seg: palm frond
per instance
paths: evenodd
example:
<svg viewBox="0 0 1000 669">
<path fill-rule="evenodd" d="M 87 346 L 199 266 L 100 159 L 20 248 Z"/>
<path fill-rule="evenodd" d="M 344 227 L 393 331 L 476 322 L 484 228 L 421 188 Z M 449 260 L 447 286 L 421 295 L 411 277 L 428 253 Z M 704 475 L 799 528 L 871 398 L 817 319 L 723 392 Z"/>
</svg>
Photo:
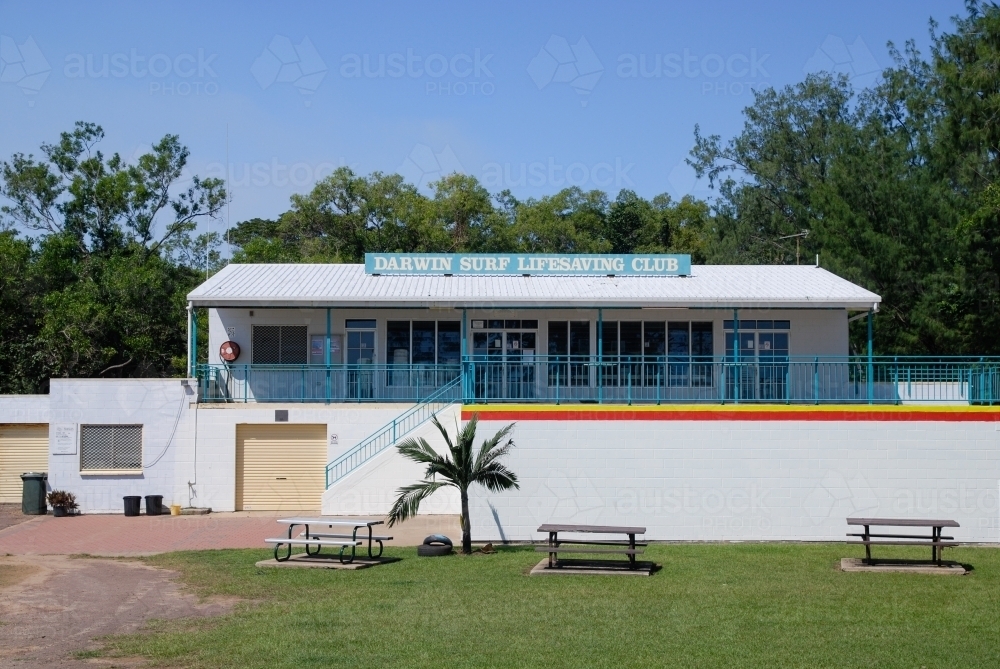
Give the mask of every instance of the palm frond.
<svg viewBox="0 0 1000 669">
<path fill-rule="evenodd" d="M 399 443 L 397 446 L 398 451 L 404 456 L 420 464 L 433 465 L 439 464 L 445 462 L 445 459 L 433 449 L 425 439 L 421 438 L 408 438 Z"/>
<path fill-rule="evenodd" d="M 387 517 L 389 527 L 404 521 L 417 514 L 421 502 L 439 489 L 448 485 L 448 483 L 429 481 L 422 481 L 417 483 L 402 487 L 397 490 L 398 495 Z"/>
<path fill-rule="evenodd" d="M 477 455 L 473 470 L 478 471 L 482 469 L 495 460 L 508 454 L 510 450 L 514 447 L 514 443 L 512 439 L 508 439 L 507 443 L 499 447 L 498 446 L 503 439 L 507 437 L 514 427 L 514 423 L 511 423 L 500 430 L 491 438 L 484 440 Z"/>
<path fill-rule="evenodd" d="M 492 492 L 498 492 L 512 488 L 519 489 L 518 479 L 515 473 L 508 469 L 502 464 L 494 462 L 476 473 L 474 481 L 482 485 Z"/>
</svg>

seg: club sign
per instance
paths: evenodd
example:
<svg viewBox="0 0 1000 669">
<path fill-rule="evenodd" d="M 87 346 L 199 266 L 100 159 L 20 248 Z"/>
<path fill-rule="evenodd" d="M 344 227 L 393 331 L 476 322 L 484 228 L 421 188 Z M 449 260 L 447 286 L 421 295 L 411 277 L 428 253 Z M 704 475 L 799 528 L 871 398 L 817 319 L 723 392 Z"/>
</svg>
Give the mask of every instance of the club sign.
<svg viewBox="0 0 1000 669">
<path fill-rule="evenodd" d="M 685 276 L 691 274 L 691 257 L 686 254 L 583 254 L 577 255 L 551 254 L 401 254 L 367 253 L 365 259 L 366 273 L 375 275 L 475 275 L 591 276 L 614 275 L 641 276 Z"/>
</svg>

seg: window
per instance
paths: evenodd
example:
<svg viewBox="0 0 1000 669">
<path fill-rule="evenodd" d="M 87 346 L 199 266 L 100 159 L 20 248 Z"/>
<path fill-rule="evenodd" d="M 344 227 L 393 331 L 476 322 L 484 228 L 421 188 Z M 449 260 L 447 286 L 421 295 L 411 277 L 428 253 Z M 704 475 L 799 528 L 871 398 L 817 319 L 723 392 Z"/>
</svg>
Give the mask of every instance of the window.
<svg viewBox="0 0 1000 669">
<path fill-rule="evenodd" d="M 252 364 L 306 364 L 308 353 L 307 326 L 261 326 L 255 325 L 252 329 Z"/>
<path fill-rule="evenodd" d="M 661 322 L 657 321 L 627 322 L 604 321 L 602 325 L 601 340 L 601 352 L 603 359 L 601 367 L 601 380 L 604 385 L 667 385 L 679 387 L 712 386 L 713 322 Z"/>
<path fill-rule="evenodd" d="M 91 471 L 133 471 L 142 469 L 142 425 L 80 425 L 80 468 L 82 472 Z"/>
<path fill-rule="evenodd" d="M 388 321 L 386 335 L 386 360 L 388 364 L 403 365 L 409 364 L 410 360 L 410 321 Z"/>
<path fill-rule="evenodd" d="M 442 321 L 438 323 L 438 334 L 437 338 L 438 346 L 438 364 L 456 365 L 460 363 L 461 347 L 461 333 L 460 322 L 456 321 Z"/>
<path fill-rule="evenodd" d="M 460 364 L 461 342 L 461 324 L 457 321 L 388 321 L 386 329 L 386 358 L 389 364 L 404 365 L 408 364 L 419 365 L 450 364 L 455 365 Z"/>
<path fill-rule="evenodd" d="M 548 321 L 548 353 L 550 360 L 548 375 L 549 386 L 565 385 L 582 386 L 589 385 L 589 367 L 587 363 L 590 353 L 590 321 Z"/>
<path fill-rule="evenodd" d="M 415 321 L 412 325 L 412 364 L 435 364 L 436 360 L 435 341 L 435 321 Z"/>
</svg>

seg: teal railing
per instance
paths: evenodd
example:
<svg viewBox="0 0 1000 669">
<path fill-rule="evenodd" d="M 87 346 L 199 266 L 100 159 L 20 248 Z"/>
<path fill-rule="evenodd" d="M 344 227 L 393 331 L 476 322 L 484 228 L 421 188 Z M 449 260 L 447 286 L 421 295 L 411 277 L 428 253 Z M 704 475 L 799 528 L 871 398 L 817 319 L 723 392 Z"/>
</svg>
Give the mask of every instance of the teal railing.
<svg viewBox="0 0 1000 669">
<path fill-rule="evenodd" d="M 964 357 L 844 356 L 791 356 L 761 351 L 757 355 L 725 356 L 619 355 L 587 356 L 534 355 L 496 349 L 496 354 L 466 356 L 458 365 L 199 365 L 199 397 L 201 402 L 315 402 L 338 403 L 390 402 L 423 403 L 435 396 L 470 403 L 550 403 L 647 404 L 686 403 L 891 404 L 936 403 L 1000 404 L 1000 359 Z"/>
<path fill-rule="evenodd" d="M 326 470 L 326 484 L 327 488 L 376 455 L 384 450 L 433 417 L 447 405 L 459 401 L 460 378 L 456 377 L 449 382 L 424 398 L 418 403 L 327 465 Z"/>
</svg>

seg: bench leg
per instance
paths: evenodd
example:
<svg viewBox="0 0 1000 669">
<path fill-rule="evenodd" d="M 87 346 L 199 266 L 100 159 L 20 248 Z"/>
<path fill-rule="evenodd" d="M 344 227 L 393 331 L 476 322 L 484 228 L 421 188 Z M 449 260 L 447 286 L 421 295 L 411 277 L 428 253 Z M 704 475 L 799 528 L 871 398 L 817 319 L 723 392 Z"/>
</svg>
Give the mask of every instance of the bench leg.
<svg viewBox="0 0 1000 669">
<path fill-rule="evenodd" d="M 557 557 L 556 553 L 550 551 L 548 555 L 548 559 L 549 561 L 548 566 L 550 569 L 555 567 L 557 563 Z M 557 547 L 557 533 L 553 532 L 549 532 L 549 543 L 550 549 Z"/>
<path fill-rule="evenodd" d="M 870 543 L 865 543 L 865 547 L 866 555 L 865 562 L 869 564 L 871 563 L 871 547 Z M 870 537 L 869 526 L 865 524 L 864 529 L 864 535 L 863 539 L 867 542 L 870 541 Z"/>
<path fill-rule="evenodd" d="M 628 554 L 629 561 L 630 565 L 629 569 L 636 569 L 636 556 L 634 552 Z M 629 534 L 629 549 L 635 551 L 635 534 Z"/>
<path fill-rule="evenodd" d="M 374 540 L 378 543 L 379 549 L 378 553 L 374 555 L 372 553 L 371 545 L 369 545 L 369 549 L 368 551 L 369 557 L 373 559 L 377 559 L 381 557 L 384 549 L 383 541 L 379 540 Z"/>
<path fill-rule="evenodd" d="M 280 562 L 282 561 L 286 561 L 290 558 L 292 549 L 292 545 L 287 543 L 287 552 L 284 558 L 279 556 L 279 548 L 284 544 L 279 543 L 275 545 L 274 552 L 275 560 Z"/>
</svg>

